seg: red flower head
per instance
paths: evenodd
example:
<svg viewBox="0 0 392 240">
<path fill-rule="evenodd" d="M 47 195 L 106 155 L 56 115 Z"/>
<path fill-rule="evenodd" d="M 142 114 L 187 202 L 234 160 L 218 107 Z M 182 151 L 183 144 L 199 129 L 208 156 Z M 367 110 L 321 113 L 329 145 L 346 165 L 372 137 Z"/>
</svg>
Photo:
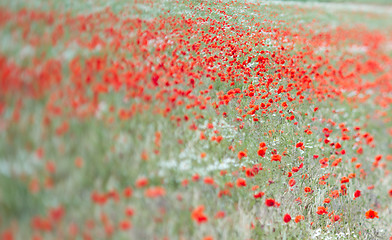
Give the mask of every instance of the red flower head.
<svg viewBox="0 0 392 240">
<path fill-rule="evenodd" d="M 296 182 L 294 178 L 293 178 L 289 180 L 289 186 L 292 187 L 296 184 Z"/>
<path fill-rule="evenodd" d="M 358 198 L 361 194 L 361 191 L 360 190 L 356 190 L 354 194 L 354 199 Z"/>
<path fill-rule="evenodd" d="M 275 204 L 275 200 L 270 198 L 271 199 L 266 199 L 265 203 L 267 207 L 273 207 Z"/>
<path fill-rule="evenodd" d="M 339 215 L 335 215 L 334 214 L 333 219 L 330 219 L 334 222 L 336 222 L 340 220 L 340 216 Z"/>
<path fill-rule="evenodd" d="M 202 205 L 196 208 L 192 211 L 192 219 L 198 223 L 199 224 L 204 223 L 202 222 L 206 222 L 208 221 L 208 217 L 204 214 L 204 206 Z"/>
<path fill-rule="evenodd" d="M 267 148 L 263 147 L 264 148 L 260 148 L 257 153 L 260 157 L 264 157 L 266 152 Z"/>
<path fill-rule="evenodd" d="M 264 192 L 260 192 L 256 194 L 254 194 L 254 198 L 262 198 L 264 196 Z"/>
<path fill-rule="evenodd" d="M 371 209 L 365 213 L 366 218 L 369 219 L 379 218 L 378 216 L 378 212 L 375 211 Z"/>
<path fill-rule="evenodd" d="M 320 206 L 319 205 L 318 210 L 316 213 L 319 215 L 328 214 L 327 209 L 325 208 L 326 207 Z"/>
<path fill-rule="evenodd" d="M 243 157 L 247 157 L 247 153 L 244 151 L 240 151 L 238 154 L 238 157 L 240 161 Z"/>
<path fill-rule="evenodd" d="M 291 221 L 291 216 L 289 214 L 285 214 L 283 219 L 285 223 L 287 223 Z"/>
<path fill-rule="evenodd" d="M 297 223 L 301 221 L 302 220 L 304 220 L 304 216 L 302 215 L 298 215 L 297 217 L 296 215 L 295 222 Z"/>
<path fill-rule="evenodd" d="M 246 180 L 242 178 L 238 178 L 237 181 L 237 187 L 245 187 L 246 185 Z"/>
<path fill-rule="evenodd" d="M 300 148 L 302 151 L 304 149 L 304 145 L 303 142 L 299 142 L 296 144 L 296 148 Z"/>
<path fill-rule="evenodd" d="M 278 154 L 274 154 L 273 156 L 272 154 L 271 161 L 281 161 L 281 156 Z"/>
<path fill-rule="evenodd" d="M 349 178 L 345 177 L 342 177 L 341 182 L 342 183 L 348 183 L 349 182 Z"/>
</svg>

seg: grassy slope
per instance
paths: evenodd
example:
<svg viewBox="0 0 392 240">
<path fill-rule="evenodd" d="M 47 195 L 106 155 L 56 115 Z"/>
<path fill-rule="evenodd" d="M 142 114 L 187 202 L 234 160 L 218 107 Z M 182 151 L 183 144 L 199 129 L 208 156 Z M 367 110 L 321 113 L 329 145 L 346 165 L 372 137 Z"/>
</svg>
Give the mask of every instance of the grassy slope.
<svg viewBox="0 0 392 240">
<path fill-rule="evenodd" d="M 321 129 L 326 126 L 322 122 L 314 123 L 302 114 L 308 113 L 320 118 L 330 119 L 338 123 L 345 122 L 348 127 L 368 125 L 366 130 L 376 137 L 376 149 L 367 149 L 364 159 L 372 159 L 376 153 L 390 153 L 390 141 L 384 131 L 391 124 L 368 120 L 366 114 L 377 109 L 370 101 L 361 107 L 353 109 L 351 105 L 334 100 L 318 103 L 319 111 L 313 114 L 314 104 L 302 104 L 295 111 L 300 125 L 296 128 L 276 115 L 271 114 L 262 119 L 261 126 L 248 121 L 241 132 L 233 118 L 218 116 L 210 106 L 204 111 L 194 110 L 203 114 L 205 118 L 193 120 L 200 130 L 194 132 L 188 130 L 191 122 L 183 123 L 179 128 L 169 118 L 143 111 L 125 122 L 115 118 L 114 122 L 106 121 L 113 115 L 108 109 L 112 104 L 117 109 L 137 103 L 140 99 L 124 101 L 125 91 L 121 91 L 100 97 L 102 117 L 92 117 L 81 119 L 67 115 L 53 118 L 51 126 L 45 127 L 41 124 L 49 98 L 45 96 L 39 100 L 25 102 L 18 122 L 12 123 L 12 115 L 17 101 L 22 95 L 6 95 L 1 100 L 7 104 L 3 116 L 5 127 L 0 133 L 1 193 L 1 229 L 15 228 L 11 221 L 18 220 L 18 236 L 21 240 L 32 234 L 29 224 L 31 216 L 45 215 L 48 209 L 61 205 L 66 209 L 64 229 L 71 223 L 83 226 L 87 220 L 93 219 L 102 227 L 102 211 L 117 225 L 126 206 L 132 206 L 135 210 L 131 232 L 116 231 L 113 236 L 120 239 L 131 236 L 137 239 L 150 239 L 154 236 L 175 238 L 182 235 L 185 239 L 200 239 L 210 234 L 217 239 L 260 238 L 308 238 L 322 228 L 323 236 L 334 235 L 342 230 L 340 225 L 333 225 L 330 229 L 323 228 L 328 220 L 317 220 L 313 228 L 309 227 L 312 216 L 329 192 L 319 192 L 303 199 L 304 203 L 299 207 L 292 202 L 302 191 L 305 183 L 298 181 L 298 188 L 292 193 L 279 194 L 287 189 L 287 178 L 274 162 L 263 161 L 264 172 L 249 181 L 249 185 L 260 185 L 269 197 L 274 197 L 282 203 L 281 209 L 265 209 L 263 201 L 255 201 L 249 191 L 244 189 L 235 190 L 231 198 L 216 198 L 220 188 L 192 182 L 186 188 L 181 186 L 181 181 L 199 173 L 201 177 L 212 176 L 220 187 L 229 181 L 236 181 L 236 175 L 219 176 L 219 170 L 236 171 L 240 165 L 251 166 L 258 162 L 256 152 L 258 143 L 265 141 L 280 152 L 299 141 L 303 141 L 308 148 L 305 152 L 290 150 L 290 160 L 303 156 L 309 162 L 312 155 L 322 152 L 318 139 L 321 135 L 306 136 L 301 128 L 308 125 Z M 389 16 L 367 15 L 342 12 L 336 15 L 326 14 L 323 10 L 309 11 L 294 7 L 281 9 L 278 5 L 257 7 L 265 15 L 256 20 L 262 21 L 263 17 L 272 20 L 272 26 L 279 20 L 284 20 L 294 25 L 301 23 L 307 28 L 321 29 L 332 25 L 341 25 L 345 27 L 359 23 L 386 34 L 390 33 Z M 385 209 L 389 200 L 382 191 L 390 187 L 391 180 L 389 175 L 379 184 L 379 172 L 369 174 L 366 184 L 377 184 L 376 190 L 365 194 L 366 201 L 361 199 L 352 205 L 341 200 L 334 202 L 331 208 L 340 213 L 348 213 L 341 224 L 356 234 L 359 230 L 370 239 L 377 235 L 384 236 L 391 220 L 387 208 L 378 221 L 358 220 L 356 216 L 363 216 L 369 202 L 381 202 Z M 11 21 L 1 28 L 2 38 L 1 53 L 22 66 L 32 64 L 31 58 L 45 51 L 47 59 L 58 56 L 66 63 L 76 54 L 85 60 L 92 55 L 111 55 L 110 49 L 91 51 L 72 45 L 66 45 L 67 37 L 74 37 L 71 31 L 54 48 L 43 46 L 26 55 L 20 54 L 26 43 Z M 170 10 L 165 16 L 198 15 L 198 10 L 188 8 L 186 4 L 166 2 L 151 8 L 146 4 L 140 4 L 125 11 L 129 16 L 150 19 Z M 35 1 L 27 3 L 17 1 L 10 7 L 14 10 L 22 7 L 61 11 L 63 6 L 74 15 L 101 11 L 96 2 L 75 3 L 54 1 L 53 5 L 46 2 Z M 93 191 L 105 192 L 117 189 L 120 193 L 127 186 L 135 187 L 134 196 L 130 200 L 121 198 L 119 202 L 111 201 L 103 206 L 91 204 L 90 197 Z M 144 191 L 136 189 L 134 182 L 141 177 L 148 177 L 151 185 L 164 185 L 167 194 L 164 198 L 150 199 L 144 197 Z M 202 204 L 206 206 L 206 213 L 210 218 L 208 224 L 197 225 L 190 219 L 190 209 Z M 226 91 L 232 88 L 219 82 L 209 82 L 209 78 L 203 78 L 204 83 L 194 89 L 195 94 L 213 84 L 215 89 L 206 95 L 215 98 L 218 91 Z M 281 224 L 282 211 L 304 215 L 306 220 L 298 225 L 285 226 Z M 199 141 L 201 129 L 209 138 L 215 134 L 206 126 L 211 122 L 224 138 L 220 144 L 208 141 Z M 304 171 L 312 180 L 309 186 L 316 186 L 320 175 L 325 171 L 310 163 Z M 231 4 L 225 12 L 243 15 L 248 13 L 240 4 Z M 53 133 L 65 118 L 69 124 L 69 131 L 60 137 Z M 103 5 L 112 7 L 115 13 L 124 9 L 128 2 L 117 3 L 104 1 Z M 41 184 L 39 193 L 33 194 L 28 191 L 32 179 L 37 179 Z M 334 170 L 339 178 L 354 168 L 350 163 Z M 156 132 L 161 133 L 160 153 L 154 155 Z M 236 116 L 235 105 L 231 104 L 219 110 L 227 112 L 229 116 Z M 236 153 L 244 149 L 248 149 L 248 158 L 239 163 Z M 192 112 L 179 108 L 173 110 L 173 115 L 180 116 L 187 114 L 192 116 Z M 221 220 L 213 220 L 216 210 L 224 210 L 227 216 Z M 46 165 L 47 161 L 55 162 L 56 170 L 54 174 L 48 173 Z M 84 166 L 79 169 L 73 165 L 76 157 L 84 158 Z M 56 183 L 54 188 L 44 188 L 45 181 L 49 177 Z M 103 237 L 105 233 L 101 228 L 91 230 L 93 236 Z M 40 148 L 44 149 L 44 159 L 38 159 L 35 152 Z M 140 157 L 143 151 L 148 152 L 149 160 L 144 162 Z M 48 30 L 38 23 L 35 27 L 38 32 Z M 65 77 L 70 75 L 70 71 L 65 65 L 62 70 Z M 233 20 L 232 24 L 242 26 L 241 19 Z M 68 100 L 60 98 L 56 104 L 60 106 Z M 236 152 L 228 151 L 230 145 L 236 145 Z M 48 240 L 57 233 L 44 233 Z M 245 89 L 247 84 L 237 83 L 236 87 Z M 251 222 L 257 226 L 255 231 L 248 228 Z M 269 188 L 268 179 L 277 183 Z M 347 155 L 355 155 L 354 151 L 347 149 Z M 349 188 L 349 196 L 353 195 L 354 188 Z M 339 112 L 331 113 L 331 105 Z M 295 166 L 295 162 L 287 164 L 287 168 Z M 200 157 L 200 153 L 207 153 L 205 158 Z M 255 216 L 260 218 L 259 223 L 255 222 Z M 301 17 L 294 14 L 301 10 Z M 81 38 L 89 38 L 86 32 Z M 183 140 L 184 144 L 178 144 L 178 140 Z M 271 129 L 276 131 L 266 135 Z M 17 33 L 11 38 L 11 32 Z M 177 200 L 180 194 L 183 200 Z M 364 183 L 356 185 L 365 187 Z"/>
</svg>

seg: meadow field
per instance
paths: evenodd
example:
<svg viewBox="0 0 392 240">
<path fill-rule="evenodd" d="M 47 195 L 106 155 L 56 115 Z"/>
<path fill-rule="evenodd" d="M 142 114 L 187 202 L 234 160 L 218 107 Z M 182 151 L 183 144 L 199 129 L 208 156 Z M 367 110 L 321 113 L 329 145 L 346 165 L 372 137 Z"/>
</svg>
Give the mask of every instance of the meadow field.
<svg viewBox="0 0 392 240">
<path fill-rule="evenodd" d="M 232 0 L 152 0 L 114 1 L 0 0 L 0 239 L 44 240 L 48 239 L 182 239 L 218 240 L 223 239 L 392 239 L 392 3 L 386 0 L 337 3 L 284 2 Z"/>
</svg>

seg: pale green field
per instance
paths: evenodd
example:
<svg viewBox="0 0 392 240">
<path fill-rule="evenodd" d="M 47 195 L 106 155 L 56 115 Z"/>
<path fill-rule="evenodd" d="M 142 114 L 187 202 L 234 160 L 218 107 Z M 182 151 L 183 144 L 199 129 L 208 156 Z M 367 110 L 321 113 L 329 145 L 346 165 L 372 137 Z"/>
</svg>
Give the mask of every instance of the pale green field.
<svg viewBox="0 0 392 240">
<path fill-rule="evenodd" d="M 152 101 L 128 96 L 128 89 L 111 90 L 99 96 L 97 108 L 92 115 L 83 116 L 82 109 L 74 110 L 72 103 L 78 100 L 77 95 L 67 94 L 67 89 L 73 89 L 70 62 L 78 56 L 83 63 L 92 57 L 107 57 L 111 65 L 126 59 L 139 65 L 134 68 L 138 70 L 158 65 L 161 55 L 171 56 L 174 49 L 188 50 L 177 42 L 183 23 L 177 25 L 169 21 L 156 33 L 165 33 L 172 42 L 163 52 L 157 53 L 157 46 L 164 38 L 158 38 L 148 47 L 149 56 L 140 54 L 140 50 L 126 49 L 114 50 L 109 44 L 92 49 L 78 45 L 77 39 L 88 42 L 96 33 L 108 44 L 112 39 L 106 35 L 109 28 L 119 29 L 122 21 L 128 18 L 145 20 L 140 27 L 121 32 L 129 43 L 136 42 L 141 33 L 148 35 L 148 22 L 156 18 L 167 19 L 173 17 L 189 19 L 208 18 L 217 20 L 224 15 L 218 11 L 207 12 L 191 5 L 199 6 L 202 1 L 150 1 L 146 4 L 123 1 L 0 1 L 1 9 L 14 13 L 22 9 L 35 9 L 43 12 L 54 11 L 54 24 L 49 26 L 41 21 L 31 21 L 28 40 L 23 34 L 23 19 L 11 18 L 0 25 L 0 56 L 20 66 L 22 79 L 29 81 L 27 70 L 38 59 L 45 61 L 51 59 L 60 60 L 61 83 L 51 86 L 38 99 L 27 96 L 30 89 L 21 87 L 16 91 L 0 92 L 0 101 L 4 106 L 4 111 L 0 117 L 0 232 L 12 231 L 17 239 L 33 239 L 34 235 L 46 239 L 83 239 L 83 233 L 97 239 L 201 239 L 209 236 L 218 239 L 385 239 L 391 236 L 392 199 L 387 193 L 392 187 L 391 173 L 384 176 L 385 170 L 392 170 L 392 162 L 385 159 L 392 154 L 390 133 L 392 113 L 390 104 L 383 108 L 373 102 L 378 97 L 377 88 L 361 93 L 370 95 L 368 100 L 358 103 L 329 98 L 320 102 L 314 101 L 296 105 L 291 109 L 277 108 L 287 114 L 291 110 L 299 124 L 288 121 L 277 113 L 264 114 L 257 123 L 247 118 L 241 130 L 236 118 L 240 116 L 236 108 L 244 109 L 253 100 L 244 97 L 241 103 L 232 102 L 219 107 L 219 115 L 212 104 L 206 104 L 206 109 L 184 107 L 190 101 L 172 109 L 169 115 L 153 113 L 155 109 L 167 109 L 164 101 Z M 338 10 L 334 13 L 327 7 L 302 8 L 300 2 L 296 7 L 262 2 L 259 6 L 248 8 L 240 1 L 226 5 L 227 1 L 209 6 L 218 9 L 223 9 L 227 15 L 238 16 L 226 20 L 230 26 L 237 26 L 242 30 L 225 32 L 227 38 L 241 32 L 256 32 L 258 23 L 265 27 L 292 30 L 285 40 L 294 42 L 294 34 L 304 29 L 310 39 L 320 33 L 331 32 L 332 37 L 347 34 L 356 29 L 364 29 L 367 35 L 384 36 L 387 42 L 392 40 L 392 14 Z M 364 153 L 358 156 L 356 147 L 347 148 L 342 164 L 335 168 L 321 168 L 318 160 L 313 159 L 314 155 L 329 157 L 334 153 L 318 140 L 324 137 L 322 130 L 326 127 L 337 130 L 329 138 L 339 139 L 339 127 L 321 119 L 329 119 L 337 124 L 342 123 L 352 132 L 355 126 L 359 126 L 374 137 L 375 147 L 364 145 Z M 348 195 L 332 200 L 328 208 L 342 215 L 340 222 L 332 223 L 326 215 L 316 215 L 317 207 L 324 206 L 323 200 L 340 184 L 340 178 L 354 171 L 359 176 L 360 172 L 349 159 L 357 157 L 368 174 L 366 178 L 352 180 L 348 185 Z M 234 88 L 248 89 L 248 83 L 238 82 L 233 86 L 202 75 L 192 92 L 200 101 L 217 102 L 220 90 L 225 93 Z M 371 59 L 352 36 L 346 41 L 330 47 L 329 62 L 333 66 L 338 65 L 343 58 Z M 65 214 L 51 231 L 33 229 L 32 219 L 37 216 L 46 217 L 49 210 L 60 206 L 65 210 Z M 70 17 L 89 16 L 93 19 L 87 31 L 80 33 L 63 16 L 55 17 L 60 13 L 67 13 Z M 261 141 L 267 143 L 268 151 L 287 152 L 281 167 L 268 156 L 262 159 L 256 154 Z M 137 188 L 136 181 L 145 177 L 149 179 L 149 186 L 162 186 L 165 190 L 164 196 L 156 198 L 146 197 L 146 187 Z M 147 102 L 150 110 L 138 112 L 128 119 L 121 120 L 117 111 Z M 238 175 L 247 179 L 247 188 L 234 187 L 230 196 L 217 197 L 227 182 L 237 183 Z M 119 200 L 110 199 L 102 206 L 91 201 L 93 192 L 120 194 Z M 287 172 L 298 165 L 302 156 L 305 166 L 296 176 L 297 184 L 289 191 Z M 197 224 L 191 217 L 192 209 L 204 204 L 208 223 Z M 63 25 L 64 32 L 55 45 L 45 44 L 47 33 L 52 33 L 57 25 Z M 383 71 L 361 75 L 364 82 L 374 82 L 378 76 L 392 71 L 391 63 L 386 61 Z M 133 228 L 124 231 L 118 226 L 126 217 L 123 211 L 129 206 L 136 212 L 130 219 Z M 262 162 L 263 170 L 253 178 L 246 178 L 240 168 L 249 167 Z M 279 51 L 278 44 L 272 41 L 268 46 L 257 45 L 250 39 L 254 51 Z M 374 157 L 382 153 L 385 166 L 371 171 Z M 392 57 L 392 46 L 384 45 L 375 49 L 376 53 Z M 101 20 L 94 14 L 111 15 L 104 12 L 108 7 L 119 20 Z M 266 208 L 264 198 L 274 198 L 282 204 L 279 208 Z M 94 95 L 92 85 L 85 84 L 80 95 L 92 99 Z M 257 184 L 266 195 L 261 199 L 255 199 L 250 188 Z M 370 208 L 378 210 L 379 219 L 366 219 L 365 214 Z M 325 188 L 319 185 L 320 177 L 327 173 L 333 174 Z M 296 42 L 289 54 L 296 54 L 308 44 Z M 179 124 L 169 118 L 188 115 L 190 119 Z M 133 194 L 132 198 L 123 198 L 123 190 L 132 186 Z M 69 127 L 63 134 L 56 134 L 56 130 L 66 121 Z M 201 39 L 201 31 L 185 40 L 194 43 Z M 208 21 L 200 20 L 200 25 L 191 27 L 209 30 Z M 284 224 L 282 218 L 285 213 L 290 213 L 293 219 L 289 224 Z M 240 161 L 237 154 L 246 148 L 249 155 Z M 145 93 L 156 96 L 160 89 L 146 88 Z M 292 146 L 301 141 L 306 145 L 304 152 Z M 213 177 L 216 186 L 203 183 L 205 177 Z M 357 188 L 364 194 L 353 202 L 352 197 Z M 354 137 L 344 143 L 350 147 L 359 141 Z M 103 72 L 90 72 L 92 78 L 102 78 Z M 315 190 L 313 194 L 304 194 L 303 188 L 307 186 Z M 220 143 L 208 140 L 217 135 L 224 137 Z M 213 218 L 218 211 L 225 211 L 225 218 Z M 178 61 L 190 61 L 187 54 L 179 55 Z M 79 226 L 78 234 L 73 236 L 70 229 L 75 225 Z M 298 214 L 306 218 L 298 224 L 293 221 Z M 315 94 L 309 90 L 302 93 L 305 99 Z M 191 78 L 179 70 L 178 75 L 187 81 Z M 356 93 L 343 91 L 342 95 L 347 98 Z M 310 136 L 303 131 L 308 127 L 315 133 Z M 77 158 L 83 159 L 82 167 L 74 163 Z M 195 174 L 200 175 L 200 181 L 191 181 Z M 45 42 L 36 46 L 30 43 L 34 40 Z M 294 200 L 300 196 L 303 202 L 299 205 Z M 267 74 L 274 74 L 276 69 L 267 69 Z M 200 140 L 201 132 L 205 134 L 207 140 Z M 183 186 L 183 179 L 189 180 L 189 185 Z M 245 38 L 238 38 L 243 45 L 247 42 Z M 18 102 L 23 103 L 17 116 Z M 212 90 L 199 95 L 211 85 Z M 193 73 L 204 69 L 196 66 Z M 284 94 L 281 101 L 290 101 Z M 44 124 L 46 118 L 50 119 L 51 124 Z M 315 63 L 310 58 L 307 67 Z M 156 144 L 158 131 L 161 140 Z M 287 88 L 287 83 L 283 80 L 281 85 Z M 221 177 L 221 170 L 229 173 Z M 300 178 L 305 173 L 310 179 Z M 377 0 L 377 4 L 390 1 Z M 172 91 L 175 86 L 169 86 L 168 91 Z M 315 52 L 324 50 L 313 47 Z M 321 66 L 320 73 L 327 71 Z M 196 125 L 197 131 L 189 130 Z M 366 189 L 373 184 L 374 190 Z M 245 56 L 237 61 L 246 61 Z M 39 189 L 34 191 L 36 182 Z M 172 29 L 179 27 L 178 33 Z M 179 89 L 187 89 L 180 84 Z M 228 117 L 221 116 L 224 111 Z"/>
</svg>

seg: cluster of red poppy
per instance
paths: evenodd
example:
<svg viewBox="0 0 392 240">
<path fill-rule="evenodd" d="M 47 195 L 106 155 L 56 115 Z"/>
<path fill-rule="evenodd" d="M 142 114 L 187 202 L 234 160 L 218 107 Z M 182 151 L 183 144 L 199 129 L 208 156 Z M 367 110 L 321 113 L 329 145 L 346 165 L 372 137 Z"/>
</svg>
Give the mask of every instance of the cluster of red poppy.
<svg viewBox="0 0 392 240">
<path fill-rule="evenodd" d="M 71 181 L 65 176 L 70 172 L 69 161 L 86 180 L 80 182 L 90 196 L 89 213 L 72 209 L 73 198 L 67 198 L 57 206 L 33 216 L 29 227 L 35 239 L 42 239 L 50 232 L 62 233 L 64 226 L 69 228 L 68 235 L 73 239 L 79 235 L 86 239 L 129 232 L 140 238 L 155 236 L 160 232 L 153 226 L 161 224 L 190 234 L 206 225 L 224 221 L 236 225 L 236 220 L 230 216 L 248 211 L 250 229 L 259 228 L 268 231 L 266 224 L 306 225 L 311 229 L 318 227 L 342 226 L 353 223 L 355 217 L 384 221 L 387 198 L 391 202 L 392 191 L 376 184 L 382 174 L 389 176 L 392 166 L 391 143 L 379 136 L 379 128 L 370 122 L 374 120 L 383 127 L 382 132 L 392 137 L 391 114 L 392 94 L 392 57 L 385 53 L 385 47 L 392 42 L 392 35 L 370 30 L 365 27 L 340 27 L 315 31 L 313 23 L 297 25 L 262 17 L 260 4 L 240 5 L 260 17 L 241 22 L 233 11 L 239 3 L 185 2 L 180 5 L 194 14 L 177 16 L 168 12 L 151 19 L 127 17 L 127 10 L 115 12 L 109 8 L 95 13 L 83 15 L 25 9 L 17 11 L 0 8 L 0 29 L 9 29 L 11 37 L 38 52 L 41 48 L 64 49 L 53 57 L 49 51 L 43 56 L 30 57 L 20 54 L 23 64 L 15 56 L 0 52 L 0 132 L 23 134 L 27 131 L 25 122 L 38 124 L 41 145 L 34 149 L 39 143 L 26 143 L 26 148 L 33 152 L 43 167 L 34 174 L 16 176 L 33 194 L 44 198 L 68 188 Z M 109 138 L 107 147 L 98 140 L 79 137 L 77 133 L 86 122 L 95 122 L 103 133 L 92 138 Z M 91 141 L 91 147 L 101 154 L 102 162 L 97 162 L 88 154 L 90 150 L 67 147 L 67 141 Z M 227 158 L 235 162 L 221 170 L 196 170 L 197 162 L 216 165 Z M 3 239 L 12 239 L 18 228 L 8 219 L 0 222 Z M 180 169 L 184 147 L 197 156 L 187 171 Z M 135 169 L 127 179 L 126 186 L 117 183 L 116 171 L 123 173 L 127 167 Z M 125 164 L 121 142 L 132 143 L 131 160 Z M 175 168 L 164 176 L 160 176 L 163 164 L 177 157 Z M 344 113 L 339 108 L 356 111 L 361 105 L 369 108 L 367 116 Z M 39 118 L 28 112 L 32 103 L 41 106 Z M 374 194 L 382 194 L 383 203 L 374 202 Z M 43 35 L 34 32 L 34 24 L 42 26 Z M 140 233 L 143 223 L 152 233 Z M 13 137 L 2 137 L 1 141 L 13 142 Z M 165 121 L 164 127 L 157 127 L 154 122 Z M 152 127 L 138 128 L 151 120 Z M 91 213 L 95 209 L 100 212 L 99 219 Z M 76 222 L 83 222 L 85 230 L 76 226 Z M 187 215 L 185 219 L 177 216 L 185 210 Z M 351 209 L 371 209 L 359 213 Z M 209 231 L 204 239 L 214 239 Z M 362 46 L 363 51 L 354 51 L 356 46 Z M 56 155 L 47 156 L 55 148 Z M 101 163 L 104 170 L 95 170 Z M 221 209 L 212 209 L 214 203 Z M 113 211 L 123 211 L 122 216 Z M 346 215 L 343 208 L 350 209 Z"/>
</svg>

